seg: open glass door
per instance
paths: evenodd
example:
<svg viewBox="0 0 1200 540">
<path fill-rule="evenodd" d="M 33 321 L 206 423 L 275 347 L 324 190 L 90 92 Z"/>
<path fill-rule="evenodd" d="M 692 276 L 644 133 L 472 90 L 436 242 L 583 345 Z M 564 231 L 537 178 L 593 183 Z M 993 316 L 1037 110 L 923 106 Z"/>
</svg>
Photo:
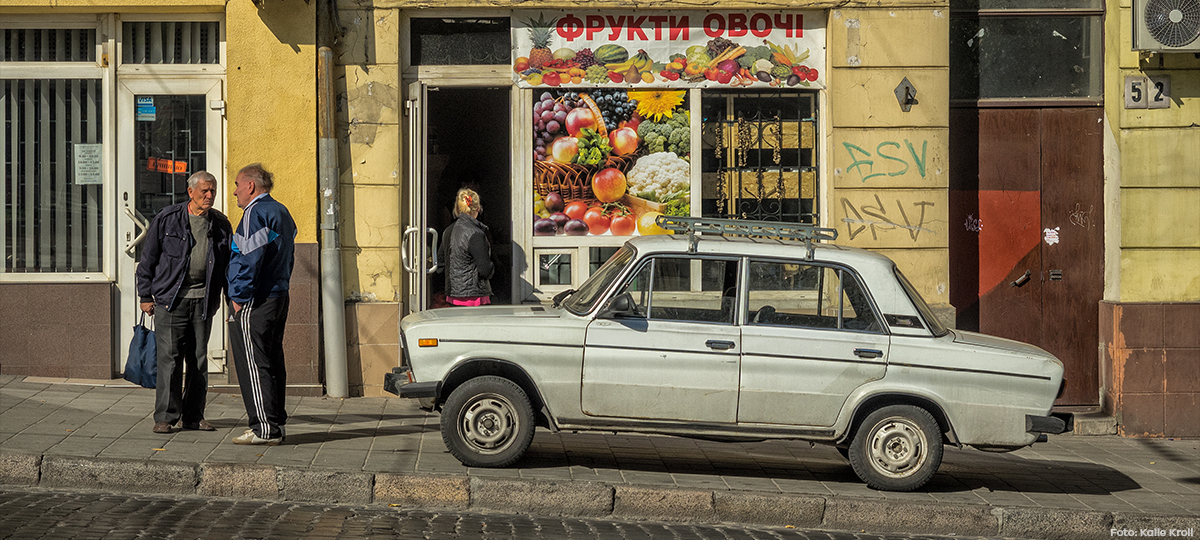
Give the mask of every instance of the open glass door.
<svg viewBox="0 0 1200 540">
<path fill-rule="evenodd" d="M 401 249 L 402 262 L 405 272 L 405 289 L 407 294 L 406 313 L 421 311 L 428 306 L 430 293 L 429 276 L 438 269 L 438 231 L 428 226 L 427 217 L 427 150 L 426 146 L 428 90 L 425 84 L 419 81 L 409 84 L 406 111 L 408 118 L 407 157 L 409 166 L 406 212 Z"/>
<path fill-rule="evenodd" d="M 117 219 L 118 249 L 118 270 L 120 350 L 125 351 L 132 336 L 132 328 L 141 313 L 136 288 L 135 272 L 147 228 L 154 215 L 166 206 L 187 200 L 187 178 L 198 171 L 205 170 L 216 176 L 218 193 L 225 193 L 222 133 L 222 83 L 215 79 L 172 79 L 138 80 L 122 81 L 119 86 L 118 109 Z M 209 343 L 209 372 L 223 372 L 225 329 L 223 313 L 216 313 Z M 225 197 L 218 196 L 213 207 L 224 212 Z"/>
</svg>

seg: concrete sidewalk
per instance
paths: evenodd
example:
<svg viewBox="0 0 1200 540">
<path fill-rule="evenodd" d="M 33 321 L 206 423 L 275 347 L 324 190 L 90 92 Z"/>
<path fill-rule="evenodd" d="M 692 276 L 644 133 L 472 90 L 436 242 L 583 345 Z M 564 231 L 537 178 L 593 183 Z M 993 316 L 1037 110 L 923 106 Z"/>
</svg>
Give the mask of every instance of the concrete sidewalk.
<svg viewBox="0 0 1200 540">
<path fill-rule="evenodd" d="M 0 485 L 127 492 L 190 494 L 257 499 L 386 504 L 407 507 L 489 510 L 539 515 L 761 524 L 858 531 L 954 534 L 1027 538 L 1111 538 L 1114 530 L 1180 531 L 1200 539 L 1200 440 L 1129 439 L 1112 436 L 1052 436 L 1050 442 L 1004 455 L 947 447 L 941 469 L 930 484 L 915 494 L 868 490 L 834 448 L 798 442 L 720 443 L 657 436 L 537 432 L 529 454 L 512 469 L 466 469 L 446 451 L 441 439 L 438 414 L 421 411 L 411 399 L 289 397 L 290 419 L 284 444 L 276 447 L 240 447 L 230 441 L 247 427 L 240 395 L 210 393 L 207 416 L 218 432 L 151 433 L 154 390 L 29 382 L 19 376 L 0 376 Z"/>
</svg>

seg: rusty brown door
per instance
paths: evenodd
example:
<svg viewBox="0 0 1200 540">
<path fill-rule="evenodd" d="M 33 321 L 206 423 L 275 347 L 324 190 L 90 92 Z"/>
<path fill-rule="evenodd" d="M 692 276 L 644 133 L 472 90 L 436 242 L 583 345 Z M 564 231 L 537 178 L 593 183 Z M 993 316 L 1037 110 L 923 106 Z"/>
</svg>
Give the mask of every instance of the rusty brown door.
<svg viewBox="0 0 1200 540">
<path fill-rule="evenodd" d="M 1103 293 L 1103 192 L 1101 108 L 1055 108 L 999 109 L 958 109 L 952 116 L 952 218 L 964 220 L 951 234 L 952 287 L 961 327 L 1035 344 L 1058 356 L 1065 364 L 1068 384 L 1059 405 L 1098 405 L 1098 305 Z"/>
</svg>

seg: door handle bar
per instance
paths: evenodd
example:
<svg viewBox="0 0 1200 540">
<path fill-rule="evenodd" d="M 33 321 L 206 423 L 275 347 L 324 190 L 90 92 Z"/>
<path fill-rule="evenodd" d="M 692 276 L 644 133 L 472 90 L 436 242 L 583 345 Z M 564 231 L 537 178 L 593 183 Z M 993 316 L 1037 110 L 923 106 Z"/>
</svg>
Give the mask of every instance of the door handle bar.
<svg viewBox="0 0 1200 540">
<path fill-rule="evenodd" d="M 428 228 L 426 233 L 432 233 L 433 237 L 432 248 L 432 266 L 425 272 L 428 274 L 433 274 L 439 269 L 439 233 L 433 228 Z"/>
<path fill-rule="evenodd" d="M 136 210 L 129 206 L 125 206 L 124 211 L 127 216 L 133 221 L 135 226 L 139 231 L 137 235 L 126 245 L 125 253 L 132 256 L 138 245 L 140 245 L 144 240 L 148 231 L 148 221 Z"/>
<path fill-rule="evenodd" d="M 409 250 L 410 246 L 409 240 L 412 235 L 420 232 L 420 228 L 410 227 L 404 231 L 401 248 L 402 265 L 405 270 L 410 273 L 419 273 L 418 264 L 414 257 L 410 258 Z M 432 266 L 423 272 L 429 274 L 436 272 L 440 265 L 438 251 L 438 232 L 432 228 L 427 228 L 426 234 L 432 234 L 433 238 L 432 261 Z"/>
<path fill-rule="evenodd" d="M 1014 281 L 1010 282 L 1010 286 L 1019 288 L 1026 284 L 1029 280 L 1031 276 L 1031 270 L 1027 270 L 1025 273 Z"/>
<path fill-rule="evenodd" d="M 402 265 L 406 272 L 415 273 L 416 271 L 412 264 L 409 255 L 409 239 L 412 234 L 417 232 L 420 230 L 414 227 L 409 227 L 403 232 L 401 249 L 402 261 Z"/>
<path fill-rule="evenodd" d="M 736 344 L 732 341 L 724 340 L 707 340 L 705 344 L 708 347 L 715 350 L 728 350 L 734 348 Z"/>
<path fill-rule="evenodd" d="M 873 349 L 855 348 L 854 350 L 854 354 L 862 358 L 878 358 L 884 356 L 883 350 Z"/>
</svg>

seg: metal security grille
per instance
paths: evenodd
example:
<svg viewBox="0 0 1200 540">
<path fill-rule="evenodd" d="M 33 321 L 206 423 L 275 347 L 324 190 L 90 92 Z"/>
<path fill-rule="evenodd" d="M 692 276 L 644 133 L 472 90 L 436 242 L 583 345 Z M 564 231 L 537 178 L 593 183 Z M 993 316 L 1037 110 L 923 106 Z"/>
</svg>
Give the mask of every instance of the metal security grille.
<svg viewBox="0 0 1200 540">
<path fill-rule="evenodd" d="M 702 100 L 702 159 L 703 217 L 815 224 L 819 222 L 816 135 L 816 93 L 788 91 L 751 91 L 747 92 L 706 92 Z"/>
<path fill-rule="evenodd" d="M 122 24 L 122 62 L 128 64 L 219 64 L 219 23 L 215 21 L 206 22 L 126 22 Z"/>
<path fill-rule="evenodd" d="M 59 80 L 0 80 L 0 150 L 3 154 L 3 170 L 0 174 L 0 206 L 4 211 L 0 224 L 0 250 L 4 259 L 3 272 L 20 273 L 53 272 L 100 272 L 102 257 L 102 186 L 98 184 L 77 184 L 72 162 L 73 144 L 102 143 L 102 108 L 101 81 L 92 79 Z"/>
<path fill-rule="evenodd" d="M 0 45 L 0 62 L 96 61 L 96 29 L 91 29 L 4 29 L 2 35 L 3 41 Z"/>
</svg>

